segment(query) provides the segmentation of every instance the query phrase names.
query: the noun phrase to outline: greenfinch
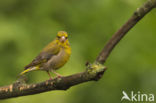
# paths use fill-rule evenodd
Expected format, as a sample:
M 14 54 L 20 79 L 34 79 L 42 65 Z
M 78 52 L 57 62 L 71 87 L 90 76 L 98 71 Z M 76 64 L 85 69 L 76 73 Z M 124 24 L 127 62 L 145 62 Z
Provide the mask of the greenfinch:
M 40 53 L 31 63 L 26 66 L 25 65 L 25 70 L 19 74 L 22 75 L 28 72 L 36 70 L 42 70 L 47 72 L 50 77 L 51 80 L 52 78 L 49 72 L 53 72 L 55 74 L 60 77 L 60 76 L 62 76 L 54 71 L 60 68 L 68 61 L 71 54 L 71 50 L 70 45 L 68 40 L 68 36 L 67 32 L 63 31 L 59 31 L 56 37 L 56 39 L 55 39 L 44 48 Z

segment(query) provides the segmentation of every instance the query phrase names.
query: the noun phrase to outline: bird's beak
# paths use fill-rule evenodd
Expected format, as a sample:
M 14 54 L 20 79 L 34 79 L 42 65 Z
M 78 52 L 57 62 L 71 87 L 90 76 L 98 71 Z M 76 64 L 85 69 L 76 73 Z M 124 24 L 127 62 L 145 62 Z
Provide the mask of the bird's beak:
M 60 39 L 60 40 L 63 44 L 66 40 L 65 36 L 62 36 Z

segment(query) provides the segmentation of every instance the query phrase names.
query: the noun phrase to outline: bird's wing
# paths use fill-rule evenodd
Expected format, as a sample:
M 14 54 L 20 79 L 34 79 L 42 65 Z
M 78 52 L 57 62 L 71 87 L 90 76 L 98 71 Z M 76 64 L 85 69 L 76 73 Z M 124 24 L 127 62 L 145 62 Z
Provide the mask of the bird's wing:
M 58 54 L 60 50 L 58 45 L 53 42 L 51 43 L 45 47 L 41 53 L 29 64 L 24 67 L 26 69 L 27 69 L 34 66 L 40 65 L 46 62 L 55 55 L 57 55 Z
M 32 62 L 24 67 L 26 69 L 27 69 L 34 66 L 39 65 L 46 62 L 47 61 L 54 55 L 52 54 L 48 54 L 44 53 L 46 54 L 40 53 Z

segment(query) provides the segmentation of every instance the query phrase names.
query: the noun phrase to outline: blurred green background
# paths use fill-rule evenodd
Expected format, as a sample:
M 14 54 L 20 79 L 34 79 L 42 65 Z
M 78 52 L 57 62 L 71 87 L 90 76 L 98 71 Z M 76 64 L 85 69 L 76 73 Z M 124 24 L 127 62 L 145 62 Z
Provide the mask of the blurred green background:
M 0 0 L 0 72 L 0 86 L 8 85 L 16 80 L 16 76 L 22 71 L 24 66 L 28 64 L 40 51 L 47 44 L 54 39 L 58 31 L 63 30 L 67 31 L 69 34 L 69 38 L 72 49 L 72 55 L 69 62 L 61 69 L 57 71 L 59 73 L 63 75 L 68 75 L 79 72 L 84 71 L 86 61 L 93 62 L 102 48 L 112 35 L 115 32 L 125 23 L 135 10 L 143 4 L 146 0 L 139 1 L 133 0 Z M 155 80 L 156 76 L 156 16 L 156 10 L 152 10 L 149 14 L 142 19 L 120 42 L 113 51 L 105 64 L 108 68 L 101 80 L 97 82 L 89 82 L 75 86 L 66 91 L 52 91 L 40 94 L 15 98 L 1 101 L 0 103 L 72 103 L 119 103 L 121 99 L 123 90 L 130 94 L 131 91 L 145 93 L 151 93 L 156 94 L 156 84 Z M 50 78 L 48 76 L 45 72 L 40 71 L 36 71 L 27 74 L 30 83 L 40 82 Z

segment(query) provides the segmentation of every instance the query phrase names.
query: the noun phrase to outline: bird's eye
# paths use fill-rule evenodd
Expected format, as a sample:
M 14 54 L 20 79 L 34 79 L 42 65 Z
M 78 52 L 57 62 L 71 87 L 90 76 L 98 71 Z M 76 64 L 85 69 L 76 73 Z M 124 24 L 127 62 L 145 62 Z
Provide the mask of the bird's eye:
M 68 37 L 66 37 L 64 38 L 68 39 Z
M 57 36 L 57 38 L 62 38 L 59 36 Z

